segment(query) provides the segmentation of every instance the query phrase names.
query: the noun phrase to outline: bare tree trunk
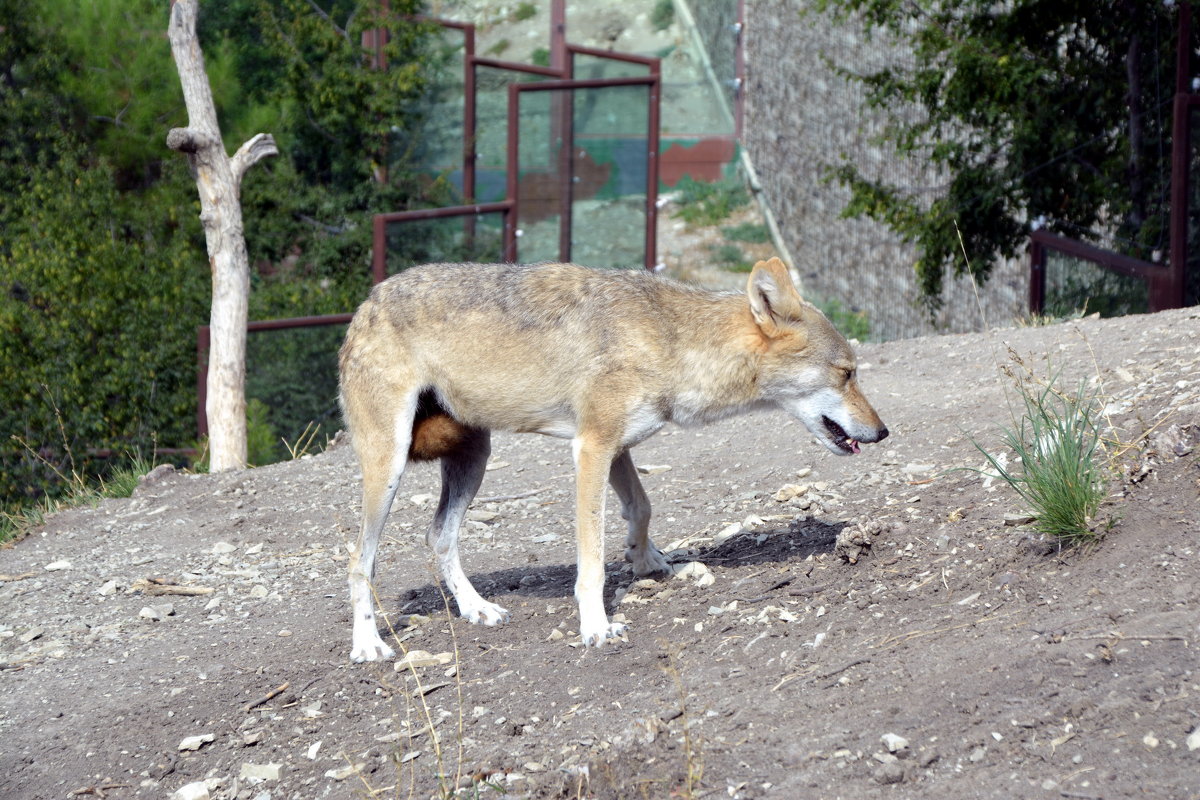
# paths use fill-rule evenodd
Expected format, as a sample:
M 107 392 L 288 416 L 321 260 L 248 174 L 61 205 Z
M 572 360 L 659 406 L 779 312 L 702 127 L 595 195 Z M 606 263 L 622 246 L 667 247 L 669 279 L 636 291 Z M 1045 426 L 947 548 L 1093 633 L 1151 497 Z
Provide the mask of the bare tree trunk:
M 249 269 L 240 203 L 240 186 L 243 175 L 256 161 L 279 152 L 270 134 L 258 134 L 241 146 L 231 159 L 224 150 L 215 109 L 196 30 L 199 0 L 175 0 L 171 7 L 168 37 L 180 77 L 188 115 L 188 127 L 172 129 L 167 136 L 167 147 L 185 153 L 196 181 L 201 203 L 200 219 L 204 228 L 212 275 L 212 294 L 206 414 L 209 428 L 210 470 L 215 472 L 246 467 L 247 458 L 245 395 L 245 363 L 249 286 Z

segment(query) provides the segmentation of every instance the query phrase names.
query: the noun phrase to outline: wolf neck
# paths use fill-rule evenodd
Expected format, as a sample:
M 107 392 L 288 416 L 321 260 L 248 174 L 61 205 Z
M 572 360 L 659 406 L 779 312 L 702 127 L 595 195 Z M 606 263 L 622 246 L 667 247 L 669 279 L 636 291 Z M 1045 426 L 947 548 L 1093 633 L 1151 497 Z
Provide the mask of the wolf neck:
M 673 421 L 683 426 L 704 424 L 755 409 L 766 404 L 761 391 L 760 368 L 765 342 L 750 312 L 744 295 L 715 295 L 708 314 L 697 314 L 694 306 L 686 319 L 677 319 L 680 334 L 676 356 L 678 373 L 672 412 Z

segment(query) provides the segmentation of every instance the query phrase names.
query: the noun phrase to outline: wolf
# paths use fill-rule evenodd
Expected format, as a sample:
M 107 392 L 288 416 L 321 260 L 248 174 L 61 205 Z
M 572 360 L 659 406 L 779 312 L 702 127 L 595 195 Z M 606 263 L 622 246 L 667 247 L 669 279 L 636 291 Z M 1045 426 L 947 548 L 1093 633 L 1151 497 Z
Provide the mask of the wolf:
M 362 472 L 362 525 L 348 565 L 353 617 L 351 659 L 361 663 L 395 655 L 376 630 L 372 585 L 380 536 L 407 463 L 440 458 L 442 484 L 439 502 L 426 538 L 462 617 L 487 626 L 505 622 L 510 612 L 480 596 L 463 571 L 458 548 L 459 527 L 484 475 L 493 430 L 538 433 L 571 440 L 576 475 L 577 597 L 580 634 L 585 645 L 597 646 L 624 633 L 624 624 L 610 622 L 603 604 L 605 487 L 613 486 L 627 524 L 625 556 L 638 576 L 668 572 L 668 562 L 648 537 L 651 507 L 629 452 L 669 422 L 691 427 L 760 408 L 779 407 L 798 419 L 831 452 L 847 456 L 888 436 L 888 430 L 859 388 L 854 350 L 819 310 L 801 298 L 784 264 L 776 257 L 753 266 L 745 293 L 707 291 L 642 271 L 600 270 L 569 264 L 433 264 L 409 269 L 377 284 L 352 319 L 339 354 L 341 407 Z

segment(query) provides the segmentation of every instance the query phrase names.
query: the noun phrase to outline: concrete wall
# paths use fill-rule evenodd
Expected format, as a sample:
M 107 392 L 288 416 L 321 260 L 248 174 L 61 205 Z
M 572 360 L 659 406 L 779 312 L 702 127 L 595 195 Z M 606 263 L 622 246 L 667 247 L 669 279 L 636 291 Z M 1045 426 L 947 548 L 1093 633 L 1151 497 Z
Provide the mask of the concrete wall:
M 995 267 L 988 283 L 979 288 L 980 303 L 969 280 L 947 278 L 942 311 L 933 323 L 921 305 L 913 267 L 914 251 L 883 225 L 869 220 L 846 220 L 839 217 L 850 193 L 835 183 L 822 181 L 825 170 L 846 154 L 867 175 L 928 192 L 935 192 L 940 177 L 920 162 L 901 160 L 871 140 L 882 130 L 883 117 L 864 111 L 862 88 L 838 75 L 832 65 L 864 72 L 905 57 L 904 51 L 865 40 L 853 25 L 836 26 L 824 15 L 800 12 L 807 5 L 800 0 L 745 0 L 746 105 L 743 142 L 807 293 L 869 313 L 873 338 L 894 339 L 936 332 L 978 330 L 983 327 L 980 305 L 988 326 L 1006 324 L 1023 313 L 1027 295 L 1027 270 L 1023 259 Z

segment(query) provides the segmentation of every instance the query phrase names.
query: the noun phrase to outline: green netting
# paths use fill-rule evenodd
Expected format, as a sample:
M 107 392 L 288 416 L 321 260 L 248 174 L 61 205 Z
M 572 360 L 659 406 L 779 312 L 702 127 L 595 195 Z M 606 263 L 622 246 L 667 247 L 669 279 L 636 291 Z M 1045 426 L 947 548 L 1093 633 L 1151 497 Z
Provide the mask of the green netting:
M 248 406 L 250 463 L 260 465 L 290 458 L 289 445 L 294 448 L 306 441 L 311 441 L 315 452 L 342 426 L 337 399 L 337 352 L 345 335 L 346 324 L 250 332 L 248 337 L 246 364 L 246 394 Z
M 1148 309 L 1148 293 L 1145 281 L 1109 271 L 1090 262 L 1052 251 L 1047 251 L 1044 312 L 1049 317 L 1062 317 L 1097 312 L 1106 317 L 1135 313 L 1145 313 Z
M 388 224 L 386 231 L 387 260 L 386 271 L 390 275 L 419 264 L 441 262 L 497 262 L 503 260 L 503 216 L 500 212 L 465 216 L 396 222 Z

